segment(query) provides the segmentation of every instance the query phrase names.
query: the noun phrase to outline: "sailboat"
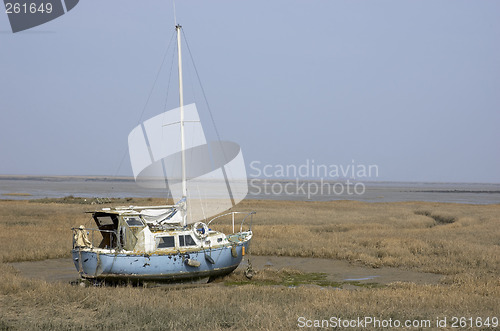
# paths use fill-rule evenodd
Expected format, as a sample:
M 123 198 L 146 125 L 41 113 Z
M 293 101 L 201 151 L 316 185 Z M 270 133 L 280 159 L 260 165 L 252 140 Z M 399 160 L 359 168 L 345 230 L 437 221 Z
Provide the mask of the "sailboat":
M 132 130 L 128 138 L 130 159 L 136 182 L 142 186 L 169 189 L 176 203 L 172 205 L 146 206 L 125 206 L 102 209 L 91 213 L 97 228 L 73 228 L 73 242 L 72 255 L 74 264 L 82 278 L 97 281 L 143 281 L 147 280 L 164 281 L 179 281 L 206 278 L 213 279 L 230 273 L 237 268 L 248 250 L 253 234 L 251 228 L 253 212 L 227 212 L 246 196 L 248 190 L 245 167 L 241 150 L 237 144 L 230 142 L 207 143 L 195 104 L 184 105 L 183 94 L 181 41 L 181 26 L 176 24 L 179 80 L 179 107 L 163 113 L 145 121 Z M 230 222 L 226 227 L 232 229 L 231 233 L 226 234 L 215 229 L 218 223 L 223 220 Z

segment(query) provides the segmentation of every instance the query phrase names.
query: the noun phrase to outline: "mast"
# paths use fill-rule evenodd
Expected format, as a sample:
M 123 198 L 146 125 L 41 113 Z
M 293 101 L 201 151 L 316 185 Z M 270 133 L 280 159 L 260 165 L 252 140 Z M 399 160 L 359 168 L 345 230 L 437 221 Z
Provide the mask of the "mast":
M 187 198 L 186 170 L 185 151 L 185 139 L 184 118 L 184 114 L 183 87 L 182 65 L 181 46 L 181 25 L 177 24 L 176 26 L 177 36 L 178 60 L 179 87 L 180 120 L 181 136 L 181 157 L 182 179 L 182 192 L 183 200 Z M 186 212 L 184 212 L 183 219 L 184 226 L 187 224 L 186 216 Z M 187 211 L 187 204 L 185 207 L 185 211 Z

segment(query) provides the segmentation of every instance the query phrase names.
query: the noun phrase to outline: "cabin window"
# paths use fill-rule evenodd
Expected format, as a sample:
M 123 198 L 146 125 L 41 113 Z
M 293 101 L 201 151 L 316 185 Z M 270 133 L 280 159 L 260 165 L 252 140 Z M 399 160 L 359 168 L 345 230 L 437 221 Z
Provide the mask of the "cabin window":
M 144 226 L 144 225 L 140 219 L 139 217 L 124 217 L 124 219 L 129 226 L 130 227 L 140 227 Z
M 107 215 L 108 216 L 96 216 L 95 218 L 99 224 L 97 225 L 100 227 L 108 225 L 112 225 L 114 224 L 111 216 Z
M 167 236 L 163 237 L 159 237 L 159 240 L 157 248 L 170 248 L 175 247 L 174 237 L 172 236 Z
M 179 246 L 196 246 L 196 242 L 194 240 L 191 235 L 179 235 Z

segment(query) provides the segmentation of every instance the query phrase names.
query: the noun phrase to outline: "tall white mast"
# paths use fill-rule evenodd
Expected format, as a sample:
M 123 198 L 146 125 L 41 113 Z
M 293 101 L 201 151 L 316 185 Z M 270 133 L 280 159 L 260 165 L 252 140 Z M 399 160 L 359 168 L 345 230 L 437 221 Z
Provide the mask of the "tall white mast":
M 177 36 L 178 58 L 179 89 L 180 116 L 181 140 L 181 156 L 182 178 L 182 192 L 183 198 L 187 198 L 186 170 L 185 153 L 185 139 L 184 120 L 183 84 L 182 67 L 181 44 L 181 26 L 177 24 L 176 26 Z M 186 225 L 186 216 L 184 212 L 184 225 Z

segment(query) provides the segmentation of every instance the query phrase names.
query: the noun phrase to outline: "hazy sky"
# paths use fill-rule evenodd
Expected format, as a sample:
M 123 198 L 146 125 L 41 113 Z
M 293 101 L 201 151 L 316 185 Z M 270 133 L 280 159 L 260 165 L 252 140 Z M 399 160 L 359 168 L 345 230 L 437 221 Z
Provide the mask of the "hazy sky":
M 500 1 L 399 1 L 342 1 L 322 0 L 243 1 L 177 1 L 177 21 L 182 25 L 204 87 L 221 138 L 238 142 L 242 147 L 246 163 L 258 161 L 261 165 L 299 165 L 314 161 L 318 165 L 348 165 L 353 163 L 378 166 L 379 176 L 370 180 L 465 182 L 500 182 Z M 170 48 L 154 89 L 153 85 L 174 30 L 172 2 L 165 0 L 82 0 L 72 11 L 53 21 L 28 31 L 12 34 L 6 14 L 0 12 L 0 174 L 63 175 L 132 175 L 127 149 L 127 134 L 136 126 L 144 108 L 142 121 L 164 111 L 174 47 Z M 210 125 L 203 99 L 185 47 L 187 102 L 197 102 L 203 121 Z M 177 89 L 169 89 L 166 105 L 169 109 L 177 105 Z M 178 84 L 173 71 L 170 86 Z

